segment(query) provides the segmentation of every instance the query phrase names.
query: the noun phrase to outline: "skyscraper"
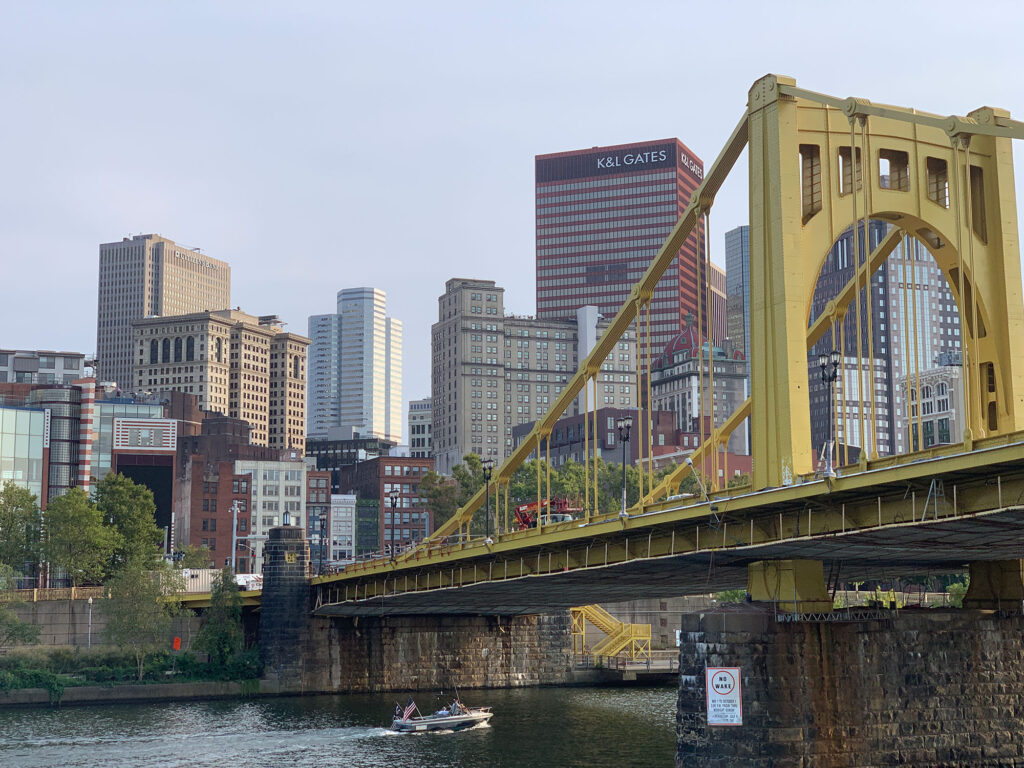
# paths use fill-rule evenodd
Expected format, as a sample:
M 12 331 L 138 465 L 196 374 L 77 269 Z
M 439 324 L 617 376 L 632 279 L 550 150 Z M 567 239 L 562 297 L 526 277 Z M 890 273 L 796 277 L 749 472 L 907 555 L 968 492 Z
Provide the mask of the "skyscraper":
M 386 315 L 386 292 L 373 288 L 352 288 L 337 293 L 337 313 L 311 316 L 309 320 L 309 335 L 312 341 L 310 353 L 308 401 L 309 435 L 326 436 L 332 428 L 348 429 L 364 437 L 373 436 L 401 443 L 402 429 L 402 322 Z
M 208 257 L 197 249 L 186 248 L 156 234 L 144 234 L 100 245 L 97 338 L 97 378 L 102 381 L 115 381 L 123 387 L 130 387 L 133 380 L 133 321 L 150 316 L 167 316 L 230 308 L 230 266 L 225 262 Z
M 727 324 L 727 334 L 737 349 L 742 350 L 746 360 L 750 360 L 750 286 L 749 225 L 743 225 L 725 232 Z
M 543 320 L 504 314 L 504 289 L 490 280 L 452 278 L 446 282 L 445 293 L 438 298 L 438 321 L 432 327 L 432 444 L 436 471 L 447 475 L 469 453 L 499 461 L 513 453 L 512 428 L 542 418 L 575 372 L 580 359 L 610 324 L 591 306 L 574 313 L 573 318 Z M 598 378 L 588 395 L 590 408 L 610 407 L 635 408 L 637 404 L 637 354 L 635 334 L 630 328 L 603 363 Z M 567 416 L 583 411 L 583 396 L 567 410 Z
M 570 319 L 581 305 L 595 305 L 604 317 L 614 317 L 689 203 L 690 197 L 703 177 L 703 162 L 676 138 L 536 156 L 535 163 L 536 220 L 536 282 L 538 319 Z M 656 286 L 651 314 L 653 347 L 661 348 L 680 331 L 688 314 L 707 317 L 697 306 L 706 302 L 706 286 L 703 274 L 698 284 L 697 235 L 695 230 Z

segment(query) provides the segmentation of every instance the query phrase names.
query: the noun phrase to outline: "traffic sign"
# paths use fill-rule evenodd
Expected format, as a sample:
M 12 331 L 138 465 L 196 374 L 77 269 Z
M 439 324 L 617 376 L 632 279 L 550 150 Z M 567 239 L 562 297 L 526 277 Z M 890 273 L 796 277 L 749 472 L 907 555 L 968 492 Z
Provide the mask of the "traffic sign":
M 742 701 L 740 668 L 707 667 L 706 674 L 707 721 L 708 726 L 742 726 Z

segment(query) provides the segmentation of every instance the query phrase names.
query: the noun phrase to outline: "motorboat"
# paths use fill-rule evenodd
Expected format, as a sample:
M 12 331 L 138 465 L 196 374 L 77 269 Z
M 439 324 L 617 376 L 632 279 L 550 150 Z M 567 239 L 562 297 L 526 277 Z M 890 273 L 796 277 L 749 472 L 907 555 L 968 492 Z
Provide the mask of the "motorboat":
M 467 707 L 456 701 L 449 706 L 441 709 L 431 714 L 412 716 L 407 705 L 405 712 L 400 713 L 397 708 L 391 727 L 392 731 L 405 732 L 457 731 L 467 729 L 489 721 L 493 714 L 490 707 Z

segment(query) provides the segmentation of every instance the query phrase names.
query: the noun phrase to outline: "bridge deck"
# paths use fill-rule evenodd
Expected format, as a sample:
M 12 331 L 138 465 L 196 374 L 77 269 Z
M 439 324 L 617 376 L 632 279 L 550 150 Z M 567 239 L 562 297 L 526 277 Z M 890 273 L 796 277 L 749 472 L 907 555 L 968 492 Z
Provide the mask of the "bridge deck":
M 808 558 L 832 562 L 846 581 L 958 570 L 973 561 L 1024 557 L 1024 443 L 1012 442 L 848 475 L 831 482 L 820 481 L 744 495 L 702 504 L 663 503 L 623 522 L 614 517 L 583 524 L 564 524 L 544 533 L 526 532 L 498 540 L 491 548 L 476 542 L 421 560 L 386 562 L 328 579 L 314 580 L 317 593 L 315 612 L 320 615 L 501 614 L 536 613 L 584 604 L 703 593 L 746 586 L 747 564 L 764 559 Z

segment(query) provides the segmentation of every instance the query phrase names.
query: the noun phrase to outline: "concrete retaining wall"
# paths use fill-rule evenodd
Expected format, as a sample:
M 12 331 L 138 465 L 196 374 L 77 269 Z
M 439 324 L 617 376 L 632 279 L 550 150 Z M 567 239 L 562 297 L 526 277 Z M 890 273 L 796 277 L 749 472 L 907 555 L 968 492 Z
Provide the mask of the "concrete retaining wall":
M 86 686 L 65 688 L 59 705 L 132 703 L 225 698 L 234 698 L 249 695 L 276 695 L 280 693 L 275 686 L 258 685 L 259 681 L 245 682 L 195 682 L 191 683 L 103 686 Z M 35 706 L 50 706 L 49 693 L 43 689 L 20 689 L 8 692 L 0 691 L 0 707 Z
M 885 619 L 835 623 L 781 624 L 755 606 L 746 606 L 734 612 L 683 617 L 678 706 L 678 737 L 677 766 L 753 767 L 802 766 L 820 768 L 893 765 L 962 767 L 1024 765 L 1024 662 L 1021 655 L 1024 617 L 999 617 L 989 612 L 949 609 L 903 611 Z M 740 667 L 742 676 L 744 721 L 741 727 L 707 727 L 704 671 L 707 666 Z
M 45 646 L 69 646 L 86 648 L 91 641 L 93 648 L 105 644 L 104 631 L 107 622 L 104 611 L 105 599 L 93 600 L 91 615 L 91 634 L 89 627 L 89 605 L 87 600 L 62 600 L 16 603 L 12 607 L 18 618 L 41 627 L 39 644 Z M 181 618 L 175 621 L 173 631 L 175 635 L 181 637 L 183 649 L 188 649 L 200 625 L 200 620 L 194 616 L 187 619 Z M 0 645 L 0 652 L 11 649 Z

